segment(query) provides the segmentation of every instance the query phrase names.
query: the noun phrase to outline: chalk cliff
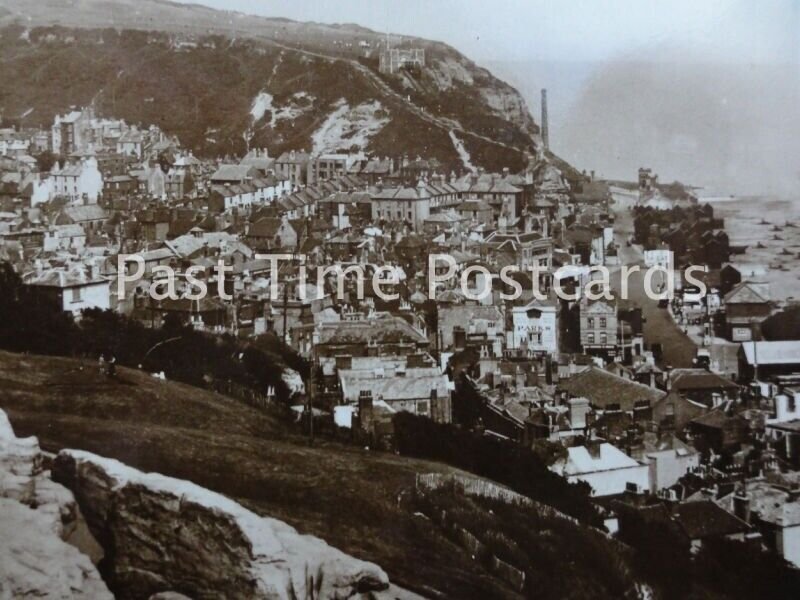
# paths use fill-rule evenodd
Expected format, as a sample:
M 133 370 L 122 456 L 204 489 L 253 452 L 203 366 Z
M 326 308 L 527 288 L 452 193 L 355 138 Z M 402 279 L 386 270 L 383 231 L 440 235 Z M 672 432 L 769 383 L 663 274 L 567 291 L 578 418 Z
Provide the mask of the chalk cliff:
M 102 550 L 89 533 L 71 491 L 53 482 L 44 467 L 45 458 L 35 437 L 17 438 L 4 412 L 0 409 L 0 598 L 32 597 L 105 599 L 113 597 L 103 581 L 93 563 L 102 556 Z
M 111 459 L 106 459 L 85 451 L 64 450 L 54 459 L 53 478 L 73 491 L 93 533 L 106 550 L 108 582 L 118 598 L 140 598 L 169 590 L 195 597 L 211 597 L 224 590 L 226 598 L 345 598 L 374 597 L 389 589 L 389 578 L 380 567 L 348 556 L 317 538 L 301 534 L 282 521 L 258 516 L 230 499 L 188 482 L 152 473 L 144 473 Z

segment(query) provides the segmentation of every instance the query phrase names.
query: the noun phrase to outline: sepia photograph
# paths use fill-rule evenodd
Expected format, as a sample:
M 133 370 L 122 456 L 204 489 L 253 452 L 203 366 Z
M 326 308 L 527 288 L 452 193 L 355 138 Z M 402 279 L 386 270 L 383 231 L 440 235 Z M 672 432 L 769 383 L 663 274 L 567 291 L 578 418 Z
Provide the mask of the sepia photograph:
M 800 0 L 0 0 L 0 600 L 796 600 L 800 599 Z

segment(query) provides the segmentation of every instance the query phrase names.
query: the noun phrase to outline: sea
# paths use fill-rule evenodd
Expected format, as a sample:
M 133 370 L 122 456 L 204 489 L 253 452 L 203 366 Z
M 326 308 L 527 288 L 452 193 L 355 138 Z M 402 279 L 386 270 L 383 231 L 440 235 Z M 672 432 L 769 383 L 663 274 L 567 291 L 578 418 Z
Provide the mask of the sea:
M 745 254 L 733 254 L 730 262 L 764 266 L 767 274 L 753 278 L 769 283 L 772 299 L 780 303 L 800 302 L 800 199 L 782 199 L 763 197 L 724 197 L 702 198 L 698 201 L 713 204 L 715 216 L 723 219 L 732 246 L 746 246 Z

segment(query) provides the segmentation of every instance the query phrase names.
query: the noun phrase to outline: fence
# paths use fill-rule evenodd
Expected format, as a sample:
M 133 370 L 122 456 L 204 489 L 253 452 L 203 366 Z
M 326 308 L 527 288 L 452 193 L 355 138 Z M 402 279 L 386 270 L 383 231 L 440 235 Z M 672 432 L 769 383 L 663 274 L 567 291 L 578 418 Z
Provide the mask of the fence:
M 254 389 L 247 386 L 230 381 L 214 381 L 208 386 L 214 391 L 237 399 L 257 408 L 265 409 L 274 404 L 274 396 Z
M 422 494 L 426 491 L 431 491 L 454 485 L 463 495 L 487 498 L 510 504 L 516 504 L 535 509 L 539 515 L 566 520 L 581 527 L 587 527 L 574 518 L 550 506 L 534 500 L 505 487 L 489 481 L 456 474 L 424 473 L 417 473 L 415 482 L 417 492 Z M 523 570 L 492 556 L 489 570 L 502 579 L 519 590 L 524 590 L 526 576 Z M 485 544 L 467 530 L 458 531 L 457 540 L 462 546 L 474 552 L 485 548 Z M 588 530 L 606 539 L 622 554 L 627 554 L 630 549 L 624 544 L 614 538 L 612 534 L 594 527 L 588 527 Z M 633 577 L 626 563 L 620 557 L 617 568 Z M 448 520 L 446 511 L 442 511 L 441 522 L 446 525 Z
M 416 487 L 418 491 L 435 490 L 446 486 L 455 484 L 466 495 L 487 498 L 511 504 L 518 504 L 536 509 L 540 515 L 549 517 L 562 518 L 577 524 L 578 520 L 550 506 L 533 500 L 510 489 L 489 481 L 454 474 L 450 475 L 435 473 L 418 474 L 416 476 Z

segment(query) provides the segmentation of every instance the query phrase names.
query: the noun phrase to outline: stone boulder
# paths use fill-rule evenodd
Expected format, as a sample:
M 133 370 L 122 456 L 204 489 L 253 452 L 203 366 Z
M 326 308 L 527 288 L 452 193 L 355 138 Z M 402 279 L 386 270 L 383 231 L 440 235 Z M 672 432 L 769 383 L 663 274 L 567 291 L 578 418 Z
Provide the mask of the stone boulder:
M 301 598 L 332 599 L 395 596 L 395 588 L 390 588 L 387 574 L 376 565 L 353 558 L 315 537 L 301 534 L 282 521 L 258 516 L 230 499 L 189 482 L 151 473 L 144 473 L 111 459 L 106 459 L 84 451 L 62 450 L 53 463 L 53 478 L 73 492 L 91 530 L 106 551 L 105 567 L 109 584 L 119 598 L 146 598 L 165 591 L 181 593 L 193 598 L 204 597 L 297 599 Z
M 113 598 L 89 557 L 54 534 L 48 518 L 37 511 L 19 502 L 5 498 L 0 498 L 0 598 L 85 598 L 91 600 L 101 600 Z
M 0 598 L 37 597 L 60 598 L 96 598 L 101 600 L 112 597 L 93 563 L 103 555 L 96 541 L 92 538 L 71 492 L 50 479 L 49 472 L 43 469 L 43 456 L 35 437 L 21 438 L 16 437 L 5 413 L 0 410 Z

